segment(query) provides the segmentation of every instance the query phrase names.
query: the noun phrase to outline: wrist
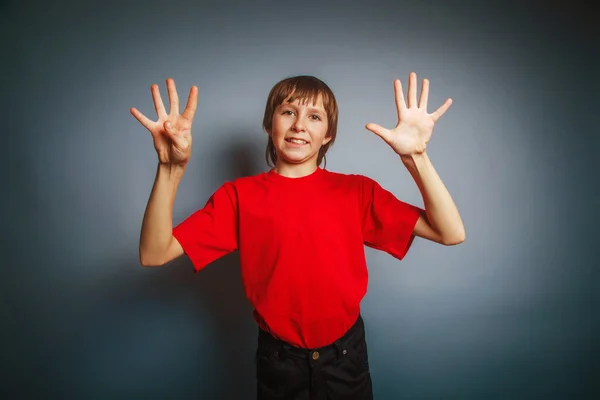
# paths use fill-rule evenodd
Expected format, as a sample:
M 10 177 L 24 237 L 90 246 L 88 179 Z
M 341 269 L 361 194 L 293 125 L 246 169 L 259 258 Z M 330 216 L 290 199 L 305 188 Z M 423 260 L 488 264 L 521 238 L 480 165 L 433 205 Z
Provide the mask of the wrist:
M 177 180 L 181 179 L 185 172 L 185 164 L 181 165 L 182 164 L 176 165 L 165 163 L 159 163 L 157 169 L 158 174 L 170 180 L 174 179 Z
M 400 155 L 400 157 L 402 161 L 407 167 L 412 166 L 417 167 L 421 166 L 425 164 L 428 158 L 427 153 L 424 151 L 420 153 L 416 153 L 408 155 Z

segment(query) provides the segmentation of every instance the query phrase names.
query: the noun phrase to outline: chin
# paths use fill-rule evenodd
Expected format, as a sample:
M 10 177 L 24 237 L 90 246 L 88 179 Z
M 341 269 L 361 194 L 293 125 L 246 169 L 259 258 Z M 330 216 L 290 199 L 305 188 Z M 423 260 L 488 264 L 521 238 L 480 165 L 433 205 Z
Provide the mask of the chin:
M 289 164 L 301 164 L 305 163 L 310 160 L 309 158 L 305 158 L 289 157 L 281 157 L 282 161 L 283 161 Z
M 312 160 L 316 160 L 316 155 L 306 155 L 302 156 L 298 155 L 291 155 L 283 153 L 280 153 L 278 156 L 281 160 L 291 164 L 303 164 Z

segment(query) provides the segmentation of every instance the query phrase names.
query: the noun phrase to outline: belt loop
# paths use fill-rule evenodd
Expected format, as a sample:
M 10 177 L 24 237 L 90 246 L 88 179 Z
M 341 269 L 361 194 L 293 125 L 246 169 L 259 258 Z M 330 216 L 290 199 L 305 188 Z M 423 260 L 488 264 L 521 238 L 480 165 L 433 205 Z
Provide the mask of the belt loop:
M 286 358 L 289 354 L 290 346 L 286 343 L 282 341 L 280 343 L 279 350 L 279 354 L 281 359 Z
M 343 347 L 341 342 L 339 338 L 338 340 L 334 341 L 334 343 L 333 343 L 336 350 L 337 356 L 337 358 L 341 358 L 342 354 Z

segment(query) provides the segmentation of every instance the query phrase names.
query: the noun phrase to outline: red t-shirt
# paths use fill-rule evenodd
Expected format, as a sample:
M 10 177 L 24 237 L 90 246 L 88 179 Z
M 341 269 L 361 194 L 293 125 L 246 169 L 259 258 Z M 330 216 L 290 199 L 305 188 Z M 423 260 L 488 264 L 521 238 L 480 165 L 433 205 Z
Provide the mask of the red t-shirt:
M 336 173 L 318 167 L 314 173 L 300 178 L 288 178 L 271 171 L 225 183 L 212 195 L 203 208 L 195 212 L 173 229 L 173 235 L 178 240 L 197 271 L 216 259 L 236 250 L 240 252 L 241 276 L 246 295 L 254 309 L 254 316 L 259 326 L 278 338 L 298 347 L 316 348 L 328 345 L 343 335 L 354 323 L 360 311 L 360 303 L 366 293 L 368 277 L 364 245 L 384 251 L 399 259 L 405 256 L 414 239 L 413 230 L 422 209 L 399 200 L 373 180 L 364 176 Z

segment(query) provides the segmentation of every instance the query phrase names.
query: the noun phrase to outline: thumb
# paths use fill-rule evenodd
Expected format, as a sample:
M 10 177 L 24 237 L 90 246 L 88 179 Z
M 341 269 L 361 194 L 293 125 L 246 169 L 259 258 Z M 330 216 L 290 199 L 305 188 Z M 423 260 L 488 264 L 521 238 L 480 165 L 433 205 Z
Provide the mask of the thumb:
M 389 130 L 377 124 L 371 123 L 369 123 L 365 126 L 367 130 L 369 130 L 379 136 L 384 140 L 386 141 L 389 136 Z
M 175 129 L 170 121 L 169 122 L 168 120 L 163 123 L 163 127 L 169 136 L 170 136 L 174 135 L 175 131 Z
M 181 136 L 177 134 L 175 129 L 170 121 L 165 121 L 164 125 L 163 126 L 168 135 L 178 148 L 182 150 L 186 150 L 188 146 L 188 143 L 186 139 Z

